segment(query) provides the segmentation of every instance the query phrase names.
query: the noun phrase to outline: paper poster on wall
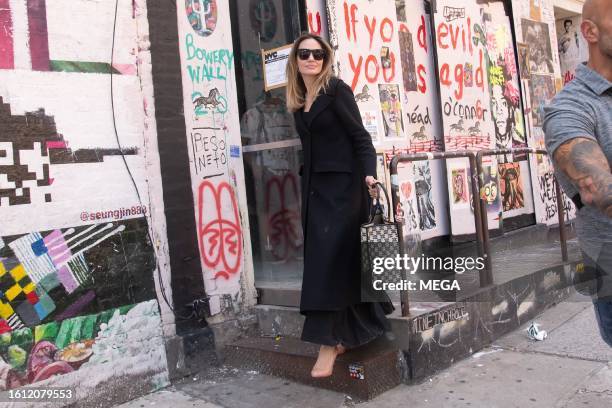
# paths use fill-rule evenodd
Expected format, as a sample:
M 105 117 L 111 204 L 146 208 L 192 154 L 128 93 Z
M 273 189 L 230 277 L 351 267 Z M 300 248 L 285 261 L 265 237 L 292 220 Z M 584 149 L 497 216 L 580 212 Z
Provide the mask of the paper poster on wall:
M 451 170 L 452 205 L 456 207 L 462 205 L 469 205 L 468 198 L 468 169 L 463 168 L 461 169 L 455 169 Z
M 513 163 L 505 163 L 499 164 L 498 171 L 499 169 L 500 187 L 500 192 L 502 200 L 503 211 L 509 211 L 524 208 L 525 204 L 524 200 L 523 177 L 521 177 L 521 170 L 520 163 L 515 162 Z
M 411 256 L 419 256 L 421 253 L 421 244 L 423 237 L 419 224 L 419 216 L 414 174 L 414 166 L 409 163 L 399 163 L 398 168 L 399 202 L 395 211 L 401 221 L 404 248 L 404 254 Z
M 262 50 L 262 56 L 264 80 L 264 88 L 266 91 L 285 86 L 287 82 L 286 69 L 290 52 L 293 44 L 289 44 L 282 47 L 275 48 L 270 50 Z
M 557 20 L 556 25 L 558 44 L 559 57 L 561 69 L 562 83 L 564 85 L 572 80 L 575 76 L 575 72 L 576 68 L 580 63 L 588 60 L 588 46 L 580 30 L 581 16 L 577 16 Z
M 377 112 L 373 111 L 360 111 L 361 116 L 363 124 L 365 128 L 369 133 L 373 141 L 377 141 L 378 137 L 378 119 Z
M 528 44 L 521 43 L 517 43 L 518 57 L 520 72 L 520 80 L 528 80 L 530 77 L 530 73 L 529 54 L 530 52 Z
M 549 32 L 549 27 L 547 23 L 534 21 L 526 19 L 522 19 L 522 26 L 523 42 L 529 44 L 529 49 L 530 73 L 550 74 L 554 72 L 552 50 L 551 42 Z
M 403 138 L 404 128 L 402 109 L 400 98 L 399 86 L 394 84 L 379 84 L 379 95 L 381 106 L 381 112 L 383 120 L 384 134 L 386 138 Z
M 529 90 L 530 90 L 531 110 L 532 114 L 533 126 L 538 127 L 543 126 L 544 120 L 544 107 L 548 105 L 555 96 L 556 92 L 553 76 L 549 75 L 532 74 L 531 76 Z

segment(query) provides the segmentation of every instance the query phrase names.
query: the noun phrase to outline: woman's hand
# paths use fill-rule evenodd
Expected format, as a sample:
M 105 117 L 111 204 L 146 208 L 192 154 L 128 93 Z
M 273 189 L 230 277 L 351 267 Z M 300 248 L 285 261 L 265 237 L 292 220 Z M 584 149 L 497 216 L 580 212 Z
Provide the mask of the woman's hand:
M 374 199 L 378 197 L 378 189 L 376 183 L 378 183 L 378 181 L 372 176 L 366 176 L 365 181 L 366 185 L 368 186 L 368 190 L 370 197 Z

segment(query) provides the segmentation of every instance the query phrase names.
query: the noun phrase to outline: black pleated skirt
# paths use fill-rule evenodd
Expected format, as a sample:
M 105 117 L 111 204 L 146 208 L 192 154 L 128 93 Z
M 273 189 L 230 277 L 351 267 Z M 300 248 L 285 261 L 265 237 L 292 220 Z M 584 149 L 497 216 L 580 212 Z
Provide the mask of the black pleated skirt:
M 340 344 L 347 348 L 354 348 L 365 344 L 390 331 L 391 327 L 381 303 L 375 302 L 353 304 L 340 311 L 304 311 L 305 319 L 301 337 L 303 341 L 324 345 L 333 346 Z

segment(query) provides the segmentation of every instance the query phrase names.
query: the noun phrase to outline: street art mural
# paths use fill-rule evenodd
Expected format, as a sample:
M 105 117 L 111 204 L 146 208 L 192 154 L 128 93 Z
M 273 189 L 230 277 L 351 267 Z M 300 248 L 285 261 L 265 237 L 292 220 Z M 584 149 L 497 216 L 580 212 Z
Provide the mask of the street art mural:
M 244 202 L 244 187 L 239 188 L 238 180 L 243 178 L 241 170 L 232 168 L 231 161 L 241 160 L 240 133 L 236 94 L 235 71 L 236 58 L 232 47 L 229 8 L 227 2 L 196 0 L 185 0 L 186 5 L 198 10 L 199 20 L 194 20 L 190 14 L 185 15 L 180 6 L 183 1 L 177 0 L 179 46 L 181 62 L 184 107 L 193 194 L 194 198 L 197 233 L 205 289 L 213 315 L 222 311 L 215 307 L 224 295 L 230 295 L 234 301 L 239 301 L 241 275 L 244 267 L 244 241 L 248 240 L 240 213 L 240 202 Z M 258 31 L 262 41 L 273 41 L 277 24 L 272 27 L 270 19 L 277 17 L 278 5 L 273 0 L 242 2 L 246 12 L 240 14 L 250 20 L 240 24 L 241 29 Z M 256 68 L 260 60 L 255 56 L 245 56 L 248 63 L 245 75 L 260 75 Z
M 491 102 L 491 112 L 495 133 L 495 148 L 527 148 L 527 132 L 525 124 L 519 82 L 519 72 L 512 37 L 511 22 L 505 11 L 502 3 L 495 3 L 488 6 L 484 15 L 485 28 L 487 37 L 487 53 L 488 79 Z M 516 200 L 513 205 L 503 205 L 502 218 L 507 220 L 520 215 L 532 214 L 534 210 L 529 169 L 525 154 L 501 155 L 496 157 L 501 169 L 501 163 L 515 163 L 517 168 L 513 174 L 520 178 L 515 184 L 526 187 L 521 189 L 520 206 Z M 505 191 L 501 183 L 498 191 Z M 505 181 L 500 177 L 500 183 Z M 526 191 L 526 197 L 521 196 Z
M 519 46 L 519 70 L 521 78 L 528 146 L 536 148 L 544 148 L 543 115 L 543 106 L 551 100 L 562 83 L 557 35 L 555 28 L 554 8 L 551 0 L 522 0 L 513 3 L 514 26 Z M 530 155 L 529 159 L 536 223 L 554 224 L 558 222 L 554 190 L 552 181 L 553 169 L 548 157 L 544 155 Z M 562 192 L 568 220 L 575 216 L 575 208 Z M 529 205 L 529 200 L 525 196 L 525 205 Z M 522 173 L 526 175 L 526 169 L 521 168 Z M 529 192 L 525 184 L 523 192 Z
M 487 31 L 486 6 L 470 2 L 457 6 L 456 2 L 448 1 L 436 2 L 434 14 L 436 50 L 438 61 L 442 110 L 442 117 L 445 151 L 451 151 L 469 149 L 476 150 L 494 148 L 497 140 L 491 107 L 491 96 L 489 82 L 489 60 L 488 47 L 489 37 Z M 449 188 L 448 195 L 451 206 L 451 233 L 457 236 L 475 233 L 473 219 L 473 210 L 461 200 L 454 200 L 453 190 Z M 447 161 L 447 183 L 449 187 L 453 186 L 453 171 L 457 172 L 468 167 L 468 159 L 452 159 Z M 490 228 L 499 228 L 499 213 L 490 205 L 486 207 L 490 213 L 488 219 Z M 506 62 L 504 51 L 507 42 L 503 32 L 499 36 L 501 41 L 492 48 L 502 56 L 502 63 Z M 502 86 L 507 81 L 501 80 Z
M 160 316 L 153 277 L 157 267 L 155 250 L 149 237 L 151 204 L 147 193 L 150 185 L 160 185 L 159 167 L 146 157 L 145 137 L 155 137 L 148 128 L 152 94 L 142 90 L 152 88 L 144 72 L 149 70 L 146 23 L 146 6 L 143 0 L 117 2 L 117 24 L 123 28 L 116 39 L 113 62 L 108 62 L 112 32 L 85 19 L 74 19 L 74 15 L 94 15 L 112 23 L 115 13 L 114 1 L 104 5 L 87 1 L 0 1 L 0 8 L 0 105 L 0 210 L 3 216 L 0 225 L 0 391 L 43 381 L 48 385 L 81 386 L 84 397 L 113 376 L 126 379 L 138 375 L 153 388 L 169 384 Z M 111 110 L 109 79 L 112 74 L 115 111 Z M 115 364 L 113 371 L 102 367 L 103 362 Z
M 497 148 L 527 147 L 526 134 L 522 117 L 521 101 L 518 74 L 511 30 L 510 20 L 505 14 L 503 9 L 489 7 L 486 14 L 485 26 L 487 37 L 488 76 L 491 100 L 491 111 L 495 132 Z
M 202 36 L 208 36 L 212 34 L 217 24 L 217 7 L 216 0 L 185 0 L 185 10 L 189 21 L 194 31 Z
M 383 153 L 386 160 L 398 153 L 434 152 L 444 150 L 434 62 L 432 52 L 430 18 L 424 2 L 416 0 L 374 0 L 369 2 L 355 1 L 327 1 L 327 12 L 329 23 L 329 36 L 332 47 L 336 50 L 334 68 L 336 74 L 352 87 L 365 126 L 369 133 L 378 152 Z M 448 201 L 441 161 L 430 161 L 430 196 L 434 218 L 421 233 L 423 239 L 448 234 L 448 220 L 444 209 Z M 412 172 L 407 172 L 405 177 L 412 178 Z M 416 215 L 416 199 L 414 203 Z
M 5 332 L 0 335 L 0 392 L 44 381 L 45 386 L 62 387 L 79 382 L 78 378 L 94 378 L 104 382 L 123 376 L 128 373 L 152 376 L 158 388 L 169 382 L 165 365 L 165 352 L 158 306 L 155 300 L 108 309 L 100 313 L 85 315 Z M 100 370 L 101 364 L 112 365 L 114 370 Z M 82 394 L 84 390 L 77 389 L 77 394 Z
M 132 155 L 138 155 L 138 147 L 106 148 L 81 148 L 74 151 L 69 147 L 69 141 L 65 140 L 62 134 L 58 134 L 54 118 L 45 114 L 43 107 L 33 112 L 25 112 L 25 115 L 11 115 L 11 106 L 0 97 L 0 122 L 5 130 L 0 135 L 0 151 L 4 153 L 0 159 L 0 207 L 46 202 L 52 201 L 51 186 L 54 180 L 52 169 L 57 165 L 92 163 L 101 163 L 107 156 Z

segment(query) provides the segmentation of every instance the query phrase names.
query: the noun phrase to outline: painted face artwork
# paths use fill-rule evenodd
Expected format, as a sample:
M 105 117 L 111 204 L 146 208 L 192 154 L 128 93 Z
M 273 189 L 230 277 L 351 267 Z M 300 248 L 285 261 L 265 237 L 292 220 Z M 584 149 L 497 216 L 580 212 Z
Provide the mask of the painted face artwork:
M 500 193 L 502 198 L 503 210 L 508 211 L 524 207 L 524 197 L 522 183 L 520 176 L 520 167 L 519 163 L 507 163 L 499 165 L 500 185 Z
M 512 147 L 512 135 L 513 109 L 504 95 L 503 88 L 501 85 L 495 85 L 492 87 L 491 100 L 492 111 L 497 139 L 497 146 Z
M 194 31 L 201 36 L 208 36 L 212 34 L 216 27 L 217 23 L 217 7 L 216 0 L 185 0 L 185 8 L 188 20 Z

